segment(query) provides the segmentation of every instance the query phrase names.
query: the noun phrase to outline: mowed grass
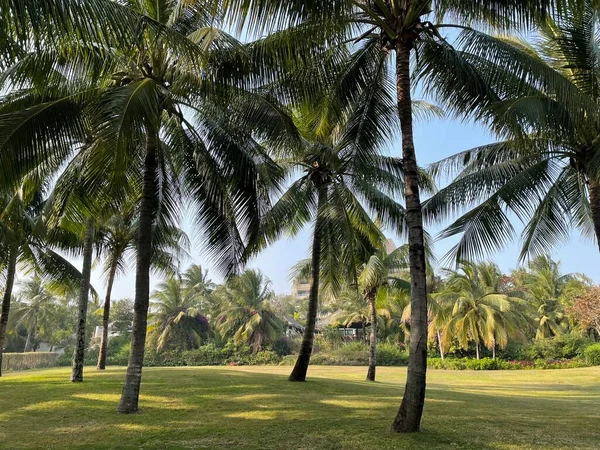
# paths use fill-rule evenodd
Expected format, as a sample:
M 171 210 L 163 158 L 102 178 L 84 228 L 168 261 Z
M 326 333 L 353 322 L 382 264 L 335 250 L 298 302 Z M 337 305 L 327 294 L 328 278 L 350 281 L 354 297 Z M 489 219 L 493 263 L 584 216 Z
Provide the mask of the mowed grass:
M 84 384 L 73 384 L 68 381 L 68 368 L 10 373 L 0 379 L 0 449 L 195 449 L 412 449 L 600 449 L 600 368 L 562 370 L 487 372 L 429 371 L 428 393 L 421 433 L 406 435 L 391 433 L 389 427 L 399 405 L 405 381 L 406 368 L 379 368 L 377 383 L 364 382 L 365 367 L 311 367 L 307 383 L 290 383 L 285 379 L 291 367 L 252 367 L 144 368 L 140 414 L 122 415 L 115 412 L 124 376 L 124 368 L 110 368 L 104 373 L 86 367 Z

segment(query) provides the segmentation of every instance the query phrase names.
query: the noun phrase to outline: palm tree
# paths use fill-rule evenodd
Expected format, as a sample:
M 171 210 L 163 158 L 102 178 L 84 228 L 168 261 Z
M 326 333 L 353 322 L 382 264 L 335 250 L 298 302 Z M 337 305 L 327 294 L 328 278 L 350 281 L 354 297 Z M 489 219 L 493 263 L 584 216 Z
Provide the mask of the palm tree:
M 282 333 L 284 329 L 284 322 L 272 310 L 270 302 L 274 295 L 271 289 L 270 282 L 260 271 L 250 269 L 228 281 L 225 287 L 222 309 L 216 321 L 218 328 L 223 335 L 231 335 L 235 344 L 248 343 L 253 349 L 255 353 L 260 350 L 268 343 L 273 343 Z
M 349 86 L 352 78 L 363 84 L 364 66 L 382 67 L 381 62 L 395 57 L 394 85 L 396 89 L 397 114 L 400 124 L 402 139 L 402 164 L 404 175 L 406 210 L 406 222 L 410 252 L 410 268 L 412 291 L 411 344 L 407 380 L 404 398 L 392 429 L 399 432 L 419 431 L 425 396 L 426 372 L 427 300 L 425 254 L 422 211 L 419 188 L 419 173 L 413 139 L 410 58 L 414 52 L 424 59 L 421 75 L 435 82 L 441 77 L 449 81 L 444 84 L 446 98 L 451 97 L 453 106 L 463 114 L 477 112 L 498 96 L 490 94 L 482 83 L 478 68 L 461 59 L 459 54 L 439 34 L 440 25 L 434 26 L 427 18 L 434 11 L 438 17 L 450 16 L 460 23 L 485 22 L 504 27 L 530 23 L 532 18 L 543 16 L 553 2 L 507 0 L 500 5 L 486 1 L 441 0 L 434 2 L 428 0 L 345 0 L 326 2 L 282 2 L 275 0 L 249 4 L 226 1 L 224 6 L 233 18 L 239 18 L 240 28 L 250 22 L 246 29 L 263 31 L 279 28 L 285 23 L 300 24 L 297 28 L 304 39 L 293 39 L 293 34 L 287 32 L 290 42 L 315 42 L 306 34 L 320 32 L 324 39 L 317 44 L 327 48 L 326 41 L 333 48 L 349 43 L 356 44 L 364 40 L 363 49 L 376 49 L 377 58 L 356 58 L 351 71 L 344 67 L 342 81 L 336 80 L 337 93 L 346 99 L 353 98 L 357 90 Z M 372 82 L 368 87 L 374 93 L 381 86 Z
M 532 43 L 517 39 L 491 40 L 482 35 L 472 35 L 464 39 L 464 51 L 479 59 L 484 53 L 490 60 L 490 69 L 484 76 L 487 82 L 492 80 L 510 94 L 507 99 L 494 105 L 495 127 L 507 131 L 505 140 L 463 152 L 438 163 L 431 168 L 445 176 L 456 175 L 454 181 L 431 200 L 426 208 L 432 216 L 446 215 L 466 207 L 468 211 L 445 230 L 441 236 L 462 235 L 454 251 L 457 259 L 470 259 L 501 248 L 516 236 L 508 213 L 513 214 L 524 223 L 521 257 L 544 254 L 569 237 L 570 231 L 574 229 L 600 243 L 600 181 L 595 147 L 600 97 L 600 78 L 597 32 L 600 15 L 600 8 L 592 2 L 572 2 L 555 20 L 548 18 L 538 23 L 539 38 Z M 515 76 L 515 72 L 529 74 L 525 80 Z
M 369 243 L 372 248 L 382 240 L 381 232 L 370 216 L 378 215 L 384 225 L 398 230 L 404 227 L 405 210 L 394 198 L 403 194 L 396 183 L 403 175 L 401 162 L 397 159 L 379 155 L 379 150 L 389 137 L 387 124 L 394 111 L 393 98 L 389 91 L 363 91 L 346 109 L 341 117 L 327 117 L 331 105 L 326 104 L 317 109 L 299 108 L 295 120 L 305 139 L 302 146 L 290 150 L 280 163 L 287 167 L 291 176 L 298 176 L 263 218 L 262 232 L 254 251 L 277 239 L 285 231 L 294 236 L 308 223 L 313 222 L 313 231 L 310 268 L 310 287 L 307 317 L 300 351 L 289 381 L 305 381 L 312 350 L 319 300 L 320 283 L 333 292 L 339 291 L 345 280 L 356 280 L 356 260 L 366 248 L 358 243 Z M 386 69 L 380 68 L 369 75 L 374 82 L 381 82 Z
M 211 295 L 217 286 L 208 276 L 208 269 L 204 270 L 201 265 L 193 264 L 183 273 L 183 280 L 186 291 L 186 295 L 191 296 L 203 312 L 206 312 L 207 307 L 211 304 Z
M 501 275 L 496 265 L 491 263 L 476 264 L 463 262 L 458 271 L 446 270 L 448 278 L 443 289 L 440 293 L 431 295 L 441 303 L 452 305 L 452 312 L 442 331 L 442 339 L 443 347 L 448 347 L 452 339 L 456 338 L 462 347 L 467 349 L 470 342 L 475 342 L 476 358 L 480 359 L 480 347 L 482 343 L 492 352 L 495 359 L 496 347 L 505 348 L 509 339 L 525 340 L 524 330 L 527 324 L 526 320 L 517 307 L 523 301 L 513 293 L 500 293 L 499 284 Z
M 157 351 L 161 351 L 170 346 L 187 349 L 198 348 L 206 338 L 208 327 L 208 322 L 194 297 L 189 295 L 185 286 L 180 278 L 170 278 L 159 285 L 158 289 L 152 294 L 152 308 L 155 312 L 151 316 L 152 322 L 148 328 L 149 332 L 158 331 Z
M 16 89 L 25 88 L 24 96 L 7 98 L 1 123 L 8 137 L 0 142 L 2 161 L 31 165 L 33 161 L 68 162 L 75 148 L 82 148 L 85 154 L 78 172 L 89 197 L 112 199 L 120 205 L 131 191 L 140 192 L 138 214 L 135 311 L 130 358 L 119 411 L 129 413 L 137 410 L 145 343 L 149 302 L 149 278 L 153 249 L 153 225 L 162 220 L 172 220 L 179 212 L 179 205 L 188 204 L 197 210 L 196 221 L 205 234 L 209 253 L 223 272 L 233 272 L 241 260 L 245 242 L 258 228 L 260 196 L 268 191 L 266 184 L 278 182 L 278 169 L 252 138 L 256 136 L 287 142 L 296 138 L 277 138 L 287 128 L 273 101 L 260 93 L 243 90 L 256 85 L 239 81 L 243 74 L 258 80 L 269 72 L 257 67 L 249 74 L 243 70 L 248 51 L 230 36 L 216 29 L 212 8 L 172 0 L 156 4 L 131 3 L 126 5 L 106 0 L 90 5 L 51 1 L 52 5 L 31 0 L 26 6 L 10 2 L 3 7 L 3 32 L 21 42 L 33 39 L 38 43 L 6 76 Z M 47 53 L 60 53 L 62 65 L 69 67 L 68 78 L 54 63 L 42 64 Z M 41 137 L 48 130 L 53 146 L 49 148 Z M 38 21 L 39 7 L 45 11 L 43 27 Z M 76 43 L 63 38 L 74 34 L 80 37 Z M 18 176 L 15 169 L 8 169 L 10 180 Z M 15 21 L 26 25 L 25 36 Z M 28 81 L 45 78 L 45 85 Z M 190 202 L 178 201 L 180 194 Z M 244 131 L 253 127 L 254 135 Z
M 74 382 L 83 382 L 83 376 L 84 360 L 86 345 L 86 324 L 88 309 L 88 305 L 93 254 L 94 249 L 93 247 L 95 236 L 95 218 L 89 218 L 85 225 L 85 233 L 83 245 L 83 259 L 82 274 L 78 305 L 78 317 L 76 327 L 76 338 L 72 361 L 72 369 L 70 381 Z
M 34 267 L 37 272 L 57 281 L 71 282 L 80 282 L 80 274 L 67 260 L 50 248 L 49 237 L 43 214 L 44 205 L 43 192 L 40 188 L 39 180 L 35 177 L 27 177 L 12 195 L 6 194 L 0 195 L 0 244 L 6 251 L 6 270 L 2 308 L 0 319 L 0 366 L 4 346 L 14 284 L 18 265 Z
M 29 352 L 33 350 L 39 328 L 48 328 L 55 320 L 57 311 L 56 298 L 47 285 L 38 274 L 33 277 L 22 284 L 19 293 L 20 299 L 10 320 L 15 326 L 22 325 L 27 329 L 27 337 L 24 351 Z
M 529 262 L 526 270 L 521 269 L 514 272 L 513 276 L 518 287 L 523 290 L 525 299 L 529 301 L 535 312 L 536 332 L 535 339 L 542 339 L 565 333 L 568 324 L 568 319 L 559 299 L 564 291 L 569 281 L 577 279 L 577 274 L 560 274 L 560 263 L 553 261 L 548 255 L 540 255 Z
M 126 270 L 127 262 L 134 252 L 137 226 L 135 219 L 135 209 L 131 207 L 120 214 L 115 214 L 102 224 L 99 231 L 100 235 L 99 241 L 105 255 L 104 272 L 107 278 L 106 292 L 103 310 L 103 319 L 102 323 L 103 329 L 100 346 L 97 369 L 104 370 L 106 362 L 112 288 L 116 276 Z M 179 256 L 189 247 L 187 237 L 183 231 L 174 226 L 169 226 L 164 230 L 155 230 L 153 238 L 153 268 L 163 273 L 175 273 Z
M 379 249 L 371 255 L 361 271 L 358 279 L 360 288 L 367 302 L 370 318 L 371 326 L 370 343 L 369 364 L 367 376 L 367 381 L 375 381 L 376 363 L 376 348 L 378 315 L 377 310 L 377 301 L 378 297 L 387 297 L 390 288 L 395 292 L 403 290 L 410 293 L 410 283 L 398 275 L 400 270 L 408 268 L 408 246 L 401 246 L 388 254 L 385 247 Z

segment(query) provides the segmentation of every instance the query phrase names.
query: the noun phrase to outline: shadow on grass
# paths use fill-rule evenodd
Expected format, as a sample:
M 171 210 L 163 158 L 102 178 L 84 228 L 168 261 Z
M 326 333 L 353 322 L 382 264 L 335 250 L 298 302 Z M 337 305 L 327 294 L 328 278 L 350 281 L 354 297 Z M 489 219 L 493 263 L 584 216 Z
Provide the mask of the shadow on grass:
M 374 383 L 339 379 L 311 378 L 307 383 L 289 383 L 285 375 L 218 368 L 146 369 L 142 387 L 141 414 L 121 415 L 115 413 L 124 374 L 123 370 L 111 370 L 106 373 L 89 373 L 86 383 L 74 384 L 55 378 L 28 377 L 13 379 L 0 388 L 0 448 L 148 448 L 339 449 L 353 448 L 368 449 L 474 449 L 483 450 L 517 448 L 553 449 L 597 449 L 600 417 L 595 406 L 600 395 L 598 390 L 575 385 L 557 384 L 520 384 L 505 386 L 490 384 L 472 386 L 448 382 L 430 383 L 422 433 L 411 435 L 397 435 L 388 430 L 400 401 L 402 385 L 388 382 Z

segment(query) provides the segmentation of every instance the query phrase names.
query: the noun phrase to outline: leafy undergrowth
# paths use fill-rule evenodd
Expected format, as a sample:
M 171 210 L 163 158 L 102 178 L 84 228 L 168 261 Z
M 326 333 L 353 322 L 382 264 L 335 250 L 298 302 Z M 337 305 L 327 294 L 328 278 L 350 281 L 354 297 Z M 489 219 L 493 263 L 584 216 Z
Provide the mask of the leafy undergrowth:
M 364 367 L 311 367 L 307 383 L 291 383 L 286 380 L 290 367 L 256 367 L 214 367 L 148 368 L 144 370 L 141 405 L 142 412 L 134 415 L 119 415 L 115 411 L 124 377 L 124 368 L 109 368 L 104 374 L 87 367 L 83 384 L 68 383 L 69 370 L 65 368 L 11 373 L 0 379 L 0 448 L 7 449 L 257 449 L 464 449 L 597 449 L 600 436 L 600 411 L 597 407 L 600 397 L 600 368 L 538 371 L 505 371 L 483 372 L 430 371 L 422 433 L 407 435 L 391 434 L 389 426 L 399 404 L 405 379 L 406 368 L 378 368 L 377 383 L 366 383 Z

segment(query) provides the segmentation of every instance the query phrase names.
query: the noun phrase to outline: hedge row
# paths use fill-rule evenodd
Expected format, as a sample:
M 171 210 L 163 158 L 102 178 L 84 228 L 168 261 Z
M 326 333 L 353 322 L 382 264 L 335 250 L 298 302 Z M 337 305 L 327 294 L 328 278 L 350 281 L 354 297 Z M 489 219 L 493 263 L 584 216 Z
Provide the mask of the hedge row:
M 26 353 L 4 353 L 2 359 L 2 371 L 15 370 L 20 370 L 55 367 L 59 354 L 54 352 L 28 352 Z
M 589 365 L 584 360 L 570 359 L 543 359 L 519 361 L 507 361 L 489 358 L 483 358 L 478 360 L 469 358 L 448 358 L 443 360 L 440 358 L 428 358 L 427 364 L 429 369 L 462 370 L 512 370 L 535 369 L 560 369 L 585 367 Z

